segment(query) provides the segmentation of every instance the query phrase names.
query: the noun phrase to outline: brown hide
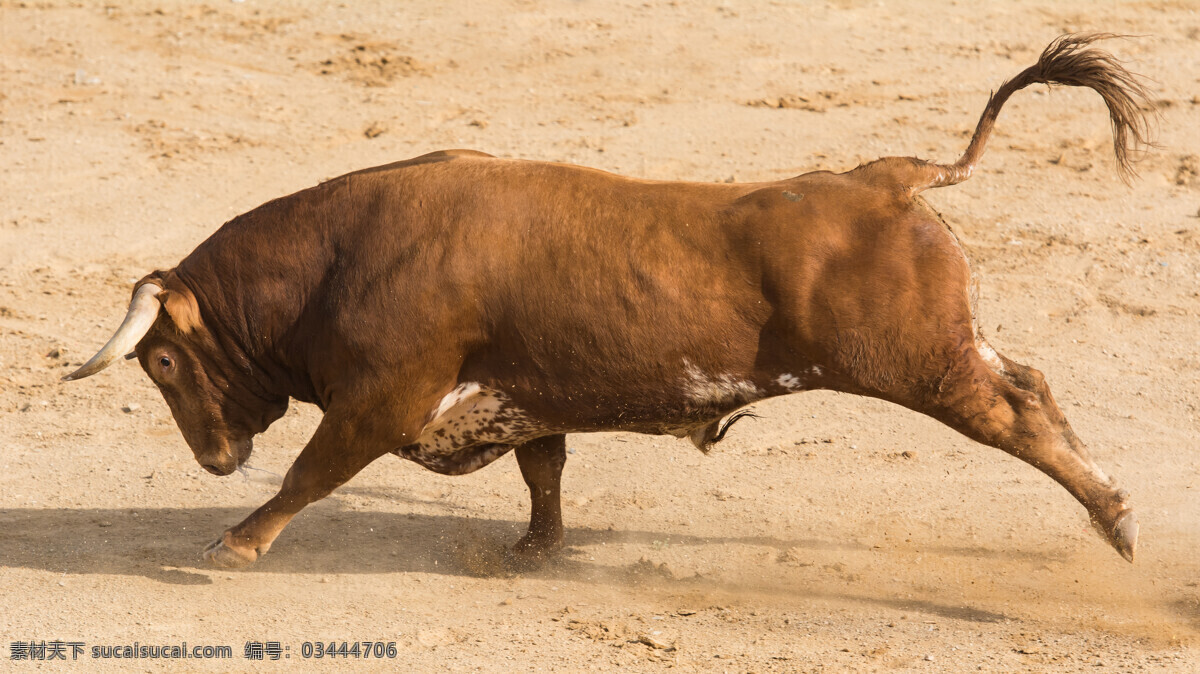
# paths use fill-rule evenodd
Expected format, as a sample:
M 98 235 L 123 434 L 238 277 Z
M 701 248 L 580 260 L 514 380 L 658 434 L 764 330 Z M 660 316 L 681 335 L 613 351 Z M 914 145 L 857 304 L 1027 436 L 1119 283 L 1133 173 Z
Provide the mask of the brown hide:
M 737 185 L 643 182 L 580 167 L 480 157 L 436 155 L 339 178 L 262 207 L 231 222 L 180 264 L 175 273 L 194 290 L 202 312 L 265 370 L 302 371 L 310 382 L 269 382 L 275 393 L 330 406 L 348 388 L 357 396 L 403 397 L 407 404 L 430 405 L 461 381 L 476 381 L 511 393 L 516 404 L 557 428 L 570 431 L 627 429 L 653 432 L 719 417 L 731 409 L 691 410 L 679 384 L 689 362 L 701 372 L 749 381 L 771 394 L 788 392 L 774 381 L 781 375 L 823 367 L 814 384 L 898 398 L 927 392 L 942 370 L 921 371 L 940 335 L 957 330 L 955 347 L 971 343 L 967 264 L 952 235 L 927 207 L 893 187 L 887 172 L 872 164 L 847 174 L 816 173 L 774 183 Z
M 469 473 L 513 448 L 532 494 L 531 527 L 514 551 L 537 558 L 562 543 L 559 485 L 566 432 L 620 430 L 688 436 L 703 449 L 722 437 L 736 410 L 758 399 L 819 387 L 872 396 L 907 406 L 1034 465 L 1064 486 L 1086 507 L 1098 529 L 1125 558 L 1132 560 L 1138 527 L 1126 494 L 1094 463 L 1060 411 L 1039 372 L 999 355 L 973 325 L 968 263 L 952 232 L 916 194 L 970 176 L 1005 99 L 1037 81 L 1091 87 L 1105 99 L 1116 131 L 1118 160 L 1125 166 L 1128 142 L 1143 140 L 1145 91 L 1110 56 L 1089 46 L 1095 35 L 1062 37 L 990 100 L 966 154 L 952 166 L 893 156 L 842 174 L 820 172 L 759 184 L 697 184 L 638 180 L 569 165 L 501 159 L 470 151 L 441 152 L 350 174 L 264 205 L 227 223 L 174 269 L 142 280 L 165 288 L 164 311 L 136 350 L 142 365 L 163 391 L 198 460 L 215 473 L 229 473 L 246 460 L 250 438 L 280 416 L 289 397 L 318 404 L 326 415 L 273 498 L 205 551 L 220 566 L 242 566 L 263 555 L 290 518 L 384 454 L 392 452 L 443 473 Z

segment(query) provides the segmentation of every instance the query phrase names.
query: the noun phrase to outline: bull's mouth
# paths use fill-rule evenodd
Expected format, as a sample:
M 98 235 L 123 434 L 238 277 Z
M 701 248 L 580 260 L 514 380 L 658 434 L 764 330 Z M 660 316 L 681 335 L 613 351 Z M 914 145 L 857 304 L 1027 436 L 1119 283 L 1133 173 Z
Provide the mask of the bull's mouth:
M 209 472 L 218 476 L 226 476 L 232 474 L 236 469 L 236 467 L 220 466 L 213 464 L 202 464 L 202 467 Z
M 253 443 L 251 438 L 237 440 L 230 443 L 230 447 L 219 455 L 216 460 L 201 461 L 201 466 L 210 473 L 219 476 L 227 476 L 237 471 L 251 456 L 253 449 Z

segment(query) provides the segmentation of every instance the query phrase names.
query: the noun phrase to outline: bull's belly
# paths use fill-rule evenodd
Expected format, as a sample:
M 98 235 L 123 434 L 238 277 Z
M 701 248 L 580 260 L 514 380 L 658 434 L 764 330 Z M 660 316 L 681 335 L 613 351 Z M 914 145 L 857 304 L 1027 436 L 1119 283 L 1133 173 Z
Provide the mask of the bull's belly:
M 727 375 L 707 376 L 685 361 L 684 373 L 677 386 L 668 387 L 653 408 L 653 413 L 638 415 L 618 415 L 605 419 L 602 414 L 592 419 L 568 423 L 563 419 L 552 420 L 529 412 L 516 404 L 507 393 L 472 382 L 461 383 L 441 400 L 415 442 L 395 450 L 396 454 L 436 472 L 454 475 L 469 473 L 485 466 L 517 446 L 548 435 L 571 432 L 625 431 L 686 437 L 704 451 L 723 436 L 726 425 L 719 423 L 740 407 L 765 397 L 807 389 L 808 385 L 795 375 L 785 374 L 761 385 Z
M 397 449 L 394 453 L 439 473 L 453 475 L 465 474 L 480 469 L 519 445 L 544 436 L 574 429 L 561 429 L 530 417 L 524 410 L 513 404 L 510 397 L 502 392 L 482 387 L 476 383 L 462 383 L 443 398 L 415 442 Z
M 592 421 L 574 423 L 554 422 L 532 415 L 513 401 L 507 393 L 473 383 L 462 383 L 441 400 L 415 442 L 395 450 L 396 454 L 436 472 L 449 475 L 461 475 L 480 469 L 518 446 L 544 436 L 567 432 L 626 431 L 650 434 L 668 434 L 680 437 L 693 437 L 693 442 L 705 449 L 692 433 L 713 424 L 724 415 L 720 413 L 696 416 L 694 409 L 688 416 L 665 409 L 654 415 L 656 419 Z

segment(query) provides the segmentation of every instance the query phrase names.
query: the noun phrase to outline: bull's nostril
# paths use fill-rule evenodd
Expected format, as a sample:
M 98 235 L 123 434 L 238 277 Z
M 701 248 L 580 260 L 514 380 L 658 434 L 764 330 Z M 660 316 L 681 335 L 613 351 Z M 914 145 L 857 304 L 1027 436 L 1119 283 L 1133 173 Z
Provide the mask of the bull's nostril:
M 217 475 L 224 475 L 216 466 L 209 464 L 202 464 L 202 467 L 212 474 Z

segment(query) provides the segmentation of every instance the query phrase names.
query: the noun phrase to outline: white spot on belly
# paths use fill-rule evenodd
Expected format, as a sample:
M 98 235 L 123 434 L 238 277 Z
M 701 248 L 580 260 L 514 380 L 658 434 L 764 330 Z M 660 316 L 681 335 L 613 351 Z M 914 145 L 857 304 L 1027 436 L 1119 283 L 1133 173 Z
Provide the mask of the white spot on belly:
M 805 370 L 800 376 L 790 373 L 784 373 L 775 379 L 775 383 L 790 392 L 796 392 L 812 390 L 813 386 L 811 384 L 813 380 L 821 377 L 823 373 L 822 367 L 816 365 L 812 365 Z
M 435 471 L 450 474 L 461 474 L 474 471 L 502 455 L 515 446 L 547 434 L 549 429 L 526 415 L 524 411 L 513 405 L 508 395 L 500 391 L 484 388 L 478 383 L 469 382 L 461 384 L 441 399 L 415 442 L 397 450 L 397 454 L 415 461 Z
M 807 390 L 804 384 L 799 378 L 792 374 L 786 373 L 779 376 L 775 381 L 775 383 L 791 392 L 797 392 Z
M 718 408 L 743 405 L 761 399 L 764 393 L 751 382 L 728 374 L 709 376 L 685 358 L 683 361 L 685 369 L 684 376 L 684 391 L 690 405 L 699 409 Z
M 480 394 L 481 387 L 476 383 L 462 383 L 441 400 L 431 420 L 431 424 L 447 414 L 447 412 L 456 406 Z

